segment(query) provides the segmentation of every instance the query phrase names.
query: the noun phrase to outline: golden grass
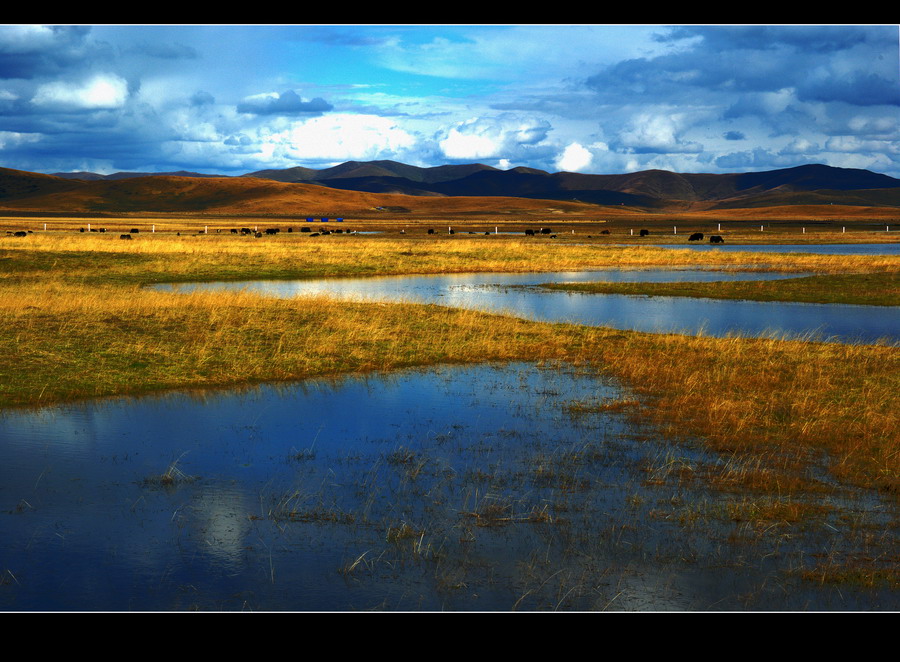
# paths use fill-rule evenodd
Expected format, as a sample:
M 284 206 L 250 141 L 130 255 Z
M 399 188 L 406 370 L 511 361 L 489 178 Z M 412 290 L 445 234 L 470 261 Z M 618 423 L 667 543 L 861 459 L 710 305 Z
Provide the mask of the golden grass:
M 125 242 L 112 235 L 46 233 L 16 239 L 6 238 L 0 245 L 0 262 L 4 278 L 40 277 L 46 269 L 64 273 L 69 280 L 142 283 L 187 280 L 225 280 L 271 278 L 481 272 L 496 271 L 515 272 L 590 269 L 696 268 L 777 270 L 787 272 L 848 273 L 874 273 L 900 270 L 896 256 L 790 254 L 777 256 L 748 252 L 699 252 L 653 247 L 565 242 L 511 236 L 436 238 L 421 235 L 402 238 L 337 235 L 313 238 L 298 232 L 259 239 L 224 235 L 136 235 L 137 239 Z

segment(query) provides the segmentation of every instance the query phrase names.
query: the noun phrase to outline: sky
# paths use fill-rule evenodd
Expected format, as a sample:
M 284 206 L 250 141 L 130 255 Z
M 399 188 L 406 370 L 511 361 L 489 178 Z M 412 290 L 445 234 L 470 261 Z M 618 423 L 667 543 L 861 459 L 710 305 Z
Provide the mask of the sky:
M 725 173 L 769 170 L 813 163 L 866 169 L 900 178 L 900 32 L 897 25 L 146 25 L 49 26 L 0 24 L 0 167 L 39 172 L 190 171 L 231 175 L 298 166 L 320 169 L 348 161 L 392 160 L 423 167 L 479 162 L 501 169 L 523 166 L 553 172 L 615 174 L 655 169 L 687 173 Z

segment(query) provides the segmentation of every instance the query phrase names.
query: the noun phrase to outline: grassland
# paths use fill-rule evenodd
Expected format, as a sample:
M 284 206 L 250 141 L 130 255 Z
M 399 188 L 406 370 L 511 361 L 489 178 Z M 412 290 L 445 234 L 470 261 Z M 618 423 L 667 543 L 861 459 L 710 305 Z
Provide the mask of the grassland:
M 834 344 L 772 339 L 689 337 L 536 322 L 430 305 L 338 302 L 324 298 L 274 299 L 246 292 L 177 294 L 147 290 L 143 285 L 160 282 L 359 276 L 380 274 L 539 271 L 594 268 L 706 267 L 716 269 L 775 269 L 790 273 L 828 274 L 818 280 L 798 279 L 787 296 L 794 298 L 817 282 L 827 289 L 853 291 L 895 283 L 900 266 L 896 258 L 883 257 L 672 251 L 650 246 L 616 246 L 609 243 L 559 242 L 499 236 L 335 236 L 313 238 L 296 233 L 258 239 L 218 235 L 143 235 L 121 242 L 117 234 L 39 233 L 0 241 L 0 407 L 33 406 L 75 399 L 177 388 L 207 388 L 436 364 L 493 361 L 567 361 L 614 377 L 635 395 L 634 415 L 654 424 L 672 441 L 698 439 L 725 459 L 702 477 L 713 487 L 781 501 L 827 488 L 810 470 L 823 456 L 833 481 L 900 495 L 900 436 L 895 397 L 900 391 L 900 354 L 895 346 Z
M 550 283 L 541 285 L 546 289 L 586 293 L 692 297 L 762 301 L 789 301 L 813 303 L 888 306 L 900 306 L 900 272 L 818 275 L 771 281 L 725 281 L 706 283 L 621 283 L 602 282 L 580 283 Z

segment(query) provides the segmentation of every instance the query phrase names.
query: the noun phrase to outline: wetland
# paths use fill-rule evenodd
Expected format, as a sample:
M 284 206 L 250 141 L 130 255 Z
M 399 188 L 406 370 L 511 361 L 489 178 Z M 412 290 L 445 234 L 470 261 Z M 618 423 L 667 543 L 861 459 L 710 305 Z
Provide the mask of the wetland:
M 650 329 L 611 324 L 608 311 L 580 320 L 576 312 L 607 296 L 543 291 L 555 272 L 560 282 L 691 281 L 773 284 L 822 275 L 868 274 L 882 284 L 897 273 L 897 256 L 666 250 L 655 247 L 530 243 L 511 237 L 423 240 L 393 236 L 331 237 L 331 244 L 294 236 L 264 244 L 223 237 L 156 237 L 121 243 L 105 237 L 40 237 L 28 244 L 2 244 L 0 479 L 0 604 L 4 610 L 319 610 L 893 610 L 900 606 L 896 494 L 900 493 L 896 404 L 898 373 L 896 306 L 838 306 L 838 316 L 858 321 L 887 310 L 887 327 L 863 338 L 819 323 L 797 330 L 773 325 L 773 312 L 764 331 L 695 329 L 685 322 Z M 668 298 L 658 314 L 647 306 L 659 296 L 632 296 L 643 316 L 668 319 L 693 297 Z M 559 298 L 565 313 L 552 316 L 523 296 Z M 400 293 L 384 291 L 383 281 L 406 282 Z M 869 287 L 848 279 L 829 289 Z

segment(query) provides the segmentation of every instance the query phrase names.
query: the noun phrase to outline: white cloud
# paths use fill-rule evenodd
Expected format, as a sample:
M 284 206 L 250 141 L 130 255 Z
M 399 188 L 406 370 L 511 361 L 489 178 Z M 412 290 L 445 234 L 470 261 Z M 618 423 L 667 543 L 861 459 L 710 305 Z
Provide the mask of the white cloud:
M 556 160 L 556 167 L 562 171 L 571 172 L 579 172 L 586 169 L 590 166 L 593 159 L 592 153 L 586 148 L 575 141 L 566 147 L 562 155 Z
M 452 159 L 479 159 L 497 156 L 499 151 L 499 145 L 495 142 L 496 136 L 468 133 L 454 127 L 448 133 L 446 138 L 439 143 L 446 157 Z
M 900 145 L 896 141 L 864 140 L 854 136 L 836 136 L 828 139 L 825 146 L 826 151 L 849 153 L 871 153 L 896 154 L 900 153 Z
M 531 118 L 524 118 L 512 115 L 501 115 L 497 117 L 485 118 L 472 118 L 458 123 L 447 131 L 443 138 L 438 140 L 438 145 L 447 158 L 461 160 L 495 158 L 509 159 L 518 155 L 524 147 L 534 146 L 545 140 L 551 128 L 548 122 Z
M 701 151 L 702 147 L 698 143 L 684 141 L 679 137 L 683 116 L 678 114 L 667 115 L 663 114 L 640 113 L 631 121 L 631 125 L 619 135 L 619 140 L 624 147 L 640 152 L 675 153 L 696 153 Z
M 40 140 L 40 136 L 37 134 L 29 134 L 17 132 L 4 131 L 0 131 L 0 149 L 11 147 L 27 143 L 36 142 Z
M 57 81 L 44 84 L 38 88 L 32 100 L 34 104 L 41 106 L 77 110 L 87 110 L 110 109 L 121 107 L 125 103 L 128 93 L 127 82 L 122 78 L 113 74 L 101 74 L 79 84 Z
M 780 151 L 781 154 L 787 154 L 804 155 L 814 154 L 819 152 L 819 145 L 805 138 L 800 137 L 793 140 Z
M 393 156 L 416 145 L 416 137 L 401 128 L 392 119 L 370 115 L 332 114 L 311 119 L 304 122 L 291 122 L 287 129 L 263 136 L 263 152 L 269 151 L 273 154 L 280 154 L 289 159 L 330 160 L 369 160 Z

